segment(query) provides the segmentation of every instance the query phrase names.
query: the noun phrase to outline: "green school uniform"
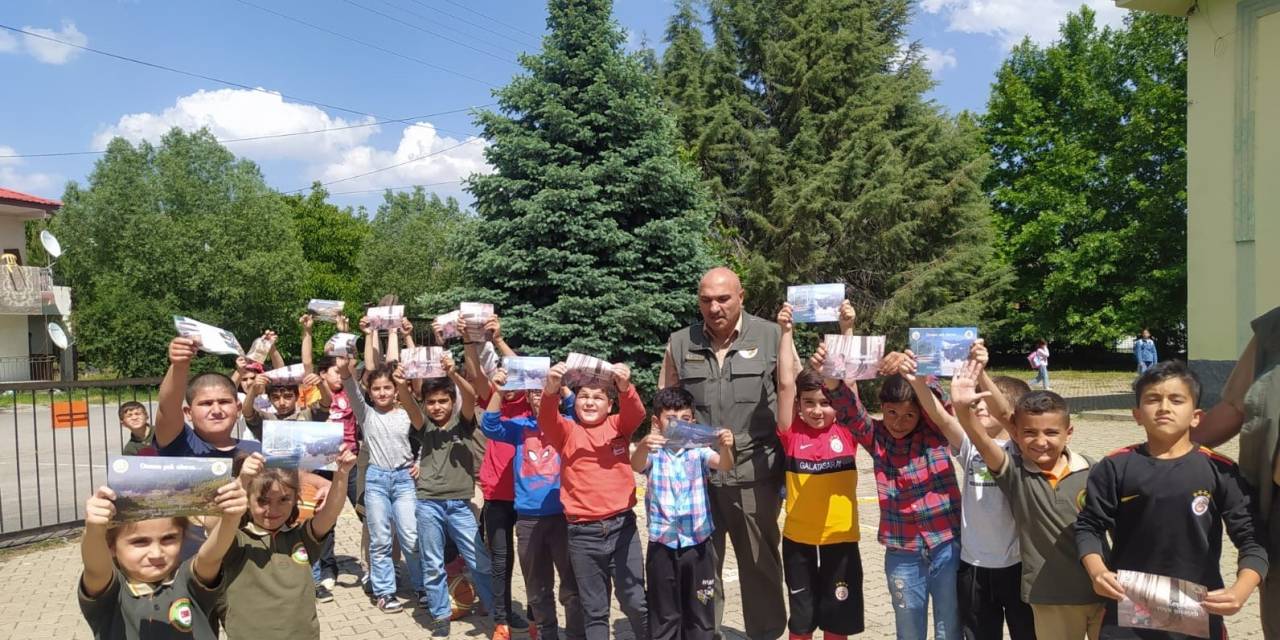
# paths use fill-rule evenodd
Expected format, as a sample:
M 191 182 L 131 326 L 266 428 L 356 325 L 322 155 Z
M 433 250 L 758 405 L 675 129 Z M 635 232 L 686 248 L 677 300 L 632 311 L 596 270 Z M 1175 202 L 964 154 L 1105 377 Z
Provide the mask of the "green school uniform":
M 96 640 L 180 639 L 185 640 L 216 640 L 216 636 L 210 627 L 209 616 L 218 598 L 218 585 L 206 586 L 201 584 L 192 571 L 190 559 L 181 563 L 171 579 L 157 584 L 130 581 L 117 567 L 107 589 L 95 597 L 89 597 L 85 594 L 82 580 L 77 588 L 81 611 Z
M 223 629 L 230 640 L 256 640 L 320 638 L 310 558 L 319 558 L 324 538 L 315 538 L 310 520 L 301 525 L 284 527 L 273 534 L 250 522 L 242 527 L 224 561 L 225 606 L 226 616 Z

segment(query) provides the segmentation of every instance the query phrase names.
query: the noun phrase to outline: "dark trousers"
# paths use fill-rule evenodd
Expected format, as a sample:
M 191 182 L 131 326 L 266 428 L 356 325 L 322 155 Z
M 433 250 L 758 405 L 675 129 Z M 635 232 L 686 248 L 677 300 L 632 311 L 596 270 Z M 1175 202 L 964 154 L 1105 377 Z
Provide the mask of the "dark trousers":
M 1030 606 L 1021 600 L 1020 589 L 1022 567 L 1021 563 L 1001 568 L 977 567 L 961 561 L 957 574 L 957 589 L 960 619 L 965 640 L 1002 640 L 1003 628 L 1007 624 L 1011 640 L 1035 640 L 1034 617 Z
M 716 603 L 715 612 L 717 635 L 723 618 L 724 604 L 723 569 L 726 551 L 726 534 L 735 549 L 745 631 L 749 640 L 774 640 L 783 634 L 787 627 L 787 616 L 782 593 L 783 576 L 778 519 L 782 503 L 780 482 L 765 480 L 745 485 L 708 487 L 715 532 L 712 539 L 717 561 Z
M 491 559 L 491 578 L 495 609 L 492 613 L 495 624 L 507 624 L 511 611 L 511 587 L 514 562 L 514 552 L 513 535 L 517 516 L 513 501 L 485 500 L 481 514 L 485 542 Z
M 584 614 L 568 549 L 568 526 L 563 514 L 545 516 L 519 516 L 515 526 L 518 556 L 525 582 L 527 603 L 532 624 L 537 628 L 539 640 L 558 640 L 558 626 L 555 597 L 555 573 L 560 573 L 559 601 L 566 611 L 566 635 L 569 640 L 583 640 L 585 636 Z
M 829 634 L 848 635 L 860 633 L 864 630 L 863 574 L 859 547 L 856 542 L 815 545 L 802 544 L 783 538 L 782 553 L 789 595 L 790 617 L 787 627 L 792 634 L 809 636 L 818 628 Z
M 568 541 L 569 553 L 585 617 L 585 631 L 587 640 L 608 640 L 610 636 L 609 616 L 611 587 L 615 589 L 620 608 L 629 621 L 636 640 L 650 640 L 642 555 L 634 512 L 628 511 L 601 520 L 568 522 Z
M 329 535 L 323 543 L 320 556 L 313 564 L 313 575 L 316 579 L 317 585 L 324 578 L 336 578 L 339 572 L 339 568 L 334 549 L 336 535 Z M 352 501 L 354 507 L 355 478 L 349 475 L 347 486 L 347 498 Z M 335 471 L 317 470 L 312 473 L 324 478 L 332 483 Z M 343 496 L 334 496 L 333 499 L 341 500 Z M 317 509 L 321 506 L 316 504 Z
M 714 635 L 714 608 L 715 568 L 714 553 L 708 540 L 690 547 L 674 549 L 657 542 L 649 542 L 646 563 L 646 574 L 650 627 L 653 640 L 711 640 Z

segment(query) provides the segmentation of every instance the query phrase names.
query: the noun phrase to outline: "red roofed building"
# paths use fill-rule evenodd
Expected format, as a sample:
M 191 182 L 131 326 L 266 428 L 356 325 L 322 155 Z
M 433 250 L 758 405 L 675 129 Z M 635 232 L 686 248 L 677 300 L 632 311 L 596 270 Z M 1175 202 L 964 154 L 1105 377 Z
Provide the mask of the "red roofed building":
M 0 264 L 0 382 L 51 379 L 60 353 L 49 338 L 46 330 L 47 322 L 56 321 L 66 326 L 71 310 L 70 288 L 53 286 L 52 277 L 45 265 L 29 265 L 26 248 L 26 222 L 50 217 L 62 205 L 58 201 L 27 194 L 0 186 L 0 252 L 5 254 Z

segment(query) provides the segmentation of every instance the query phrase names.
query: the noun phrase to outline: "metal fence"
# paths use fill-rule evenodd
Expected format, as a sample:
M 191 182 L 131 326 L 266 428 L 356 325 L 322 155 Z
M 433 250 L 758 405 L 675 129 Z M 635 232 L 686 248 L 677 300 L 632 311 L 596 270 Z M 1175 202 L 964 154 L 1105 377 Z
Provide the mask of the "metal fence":
M 39 381 L 54 380 L 57 363 L 57 355 L 32 355 L 30 356 L 12 356 L 0 357 L 0 381 L 23 381 L 32 380 Z
M 83 520 L 83 503 L 96 487 L 105 484 L 107 462 L 110 455 L 118 455 L 128 435 L 118 422 L 119 405 L 129 401 L 142 402 L 153 417 L 160 377 L 97 381 L 0 383 L 0 547 L 23 543 L 77 526 Z

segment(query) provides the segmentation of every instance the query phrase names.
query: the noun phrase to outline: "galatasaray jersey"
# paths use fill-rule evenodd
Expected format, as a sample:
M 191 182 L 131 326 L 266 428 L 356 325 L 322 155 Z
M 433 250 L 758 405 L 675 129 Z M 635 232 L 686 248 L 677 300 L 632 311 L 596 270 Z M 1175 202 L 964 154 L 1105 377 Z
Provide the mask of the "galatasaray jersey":
M 793 542 L 814 545 L 855 542 L 860 540 L 857 514 L 856 495 L 857 474 L 855 463 L 855 442 L 852 434 L 847 428 L 834 424 L 825 429 L 815 429 L 796 416 L 789 430 L 778 432 L 786 462 L 786 518 L 783 535 Z

